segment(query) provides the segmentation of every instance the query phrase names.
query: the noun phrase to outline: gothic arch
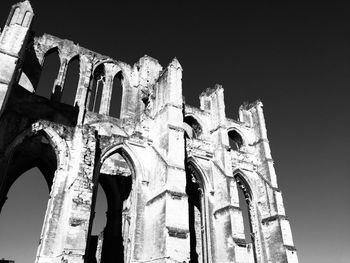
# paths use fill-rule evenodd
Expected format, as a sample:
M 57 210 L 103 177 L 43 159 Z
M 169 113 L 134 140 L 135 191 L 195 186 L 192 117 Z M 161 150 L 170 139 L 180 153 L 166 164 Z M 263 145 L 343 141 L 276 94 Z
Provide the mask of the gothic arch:
M 235 169 L 233 172 L 233 177 L 235 178 L 239 178 L 246 188 L 250 198 L 252 202 L 255 202 L 255 195 L 253 191 L 252 190 L 251 185 L 253 185 L 250 181 L 250 180 L 246 174 L 240 169 Z
M 211 255 L 210 230 L 209 199 L 209 194 L 212 193 L 211 189 L 211 185 L 205 173 L 193 158 L 190 158 L 186 164 L 186 192 L 188 197 L 189 217 L 190 252 L 190 263 L 205 263 L 210 262 Z
M 66 70 L 64 83 L 62 88 L 61 101 L 62 102 L 69 105 L 75 106 L 74 103 L 76 96 L 79 84 L 81 67 L 81 62 L 79 54 L 76 54 L 67 59 L 67 66 Z
M 29 137 L 41 132 L 45 134 L 45 135 L 51 144 L 56 153 L 57 161 L 57 167 L 61 167 L 67 162 L 67 158 L 70 158 L 69 155 L 68 145 L 66 143 L 54 129 L 48 126 L 44 127 L 46 125 L 40 122 L 35 122 L 37 123 L 32 124 L 32 127 L 24 131 L 17 136 L 7 148 L 4 155 L 8 158 L 12 155 L 14 150 L 19 144 L 23 142 L 24 138 Z
M 30 23 L 32 19 L 32 12 L 28 11 L 26 11 L 22 21 L 21 20 L 21 25 L 25 27 L 29 27 Z
M 242 132 L 235 128 L 232 127 L 227 129 L 227 134 L 229 141 L 229 142 L 231 149 L 235 150 L 239 150 L 246 145 L 247 141 L 245 137 Z
M 214 189 L 212 181 L 210 179 L 207 174 L 198 163 L 196 159 L 193 157 L 189 157 L 187 160 L 187 164 L 192 166 L 196 171 L 199 176 L 201 177 L 200 179 L 203 183 L 203 185 L 204 189 L 207 194 L 211 193 L 212 195 L 214 192 L 213 188 Z
M 54 85 L 62 63 L 60 56 L 59 49 L 57 46 L 49 48 L 43 55 L 41 59 L 37 56 L 41 67 L 40 74 L 37 84 L 35 88 L 35 93 L 40 96 L 50 99 L 53 93 Z
M 245 229 L 245 239 L 247 247 L 247 252 L 254 258 L 254 262 L 258 262 L 258 257 L 257 250 L 261 251 L 261 247 L 260 226 L 261 225 L 260 214 L 256 203 L 256 199 L 252 190 L 250 181 L 249 180 L 245 173 L 243 173 L 240 169 L 236 169 L 233 173 L 234 179 L 237 185 L 237 191 L 241 191 L 245 199 L 246 200 L 238 200 L 245 204 L 246 202 L 247 215 L 242 214 L 244 220 L 245 216 L 248 221 L 245 225 L 249 225 L 249 229 Z M 247 242 L 246 235 L 248 235 L 248 231 L 250 236 L 250 242 Z M 243 206 L 241 207 L 243 214 L 244 212 Z
M 20 7 L 17 6 L 17 7 L 13 9 L 11 16 L 10 14 L 11 19 L 10 21 L 10 25 L 15 24 L 19 21 L 18 20 L 20 13 Z
M 114 78 L 115 76 L 116 75 L 121 72 L 122 75 L 124 79 L 125 84 L 129 85 L 128 84 L 130 83 L 126 69 L 122 64 L 123 63 L 118 63 L 118 62 L 112 59 L 104 59 L 106 60 L 101 60 L 97 62 L 93 65 L 93 67 L 92 71 L 94 75 L 95 70 L 100 66 L 108 63 L 113 64 L 120 69 L 118 70 L 116 70 L 112 77 Z
M 191 131 L 186 131 L 187 136 L 190 137 L 190 136 L 193 138 L 199 138 L 203 133 L 203 125 L 201 121 L 200 121 L 198 117 L 192 114 L 186 114 L 184 118 L 185 130 L 187 129 L 185 128 L 191 129 L 192 136 L 189 134 L 187 134 Z
M 91 80 L 89 86 L 88 99 L 87 104 L 88 102 L 88 109 L 93 112 L 98 113 L 100 109 L 103 91 L 106 79 L 105 67 L 104 64 L 99 64 L 98 66 L 93 68 L 91 76 Z
M 102 59 L 104 60 L 100 60 L 96 62 L 93 66 L 92 72 L 93 70 L 94 72 L 96 68 L 102 64 L 106 64 L 109 63 L 114 64 L 120 68 L 122 71 L 122 69 L 116 61 L 112 59 Z
M 118 143 L 105 148 L 101 154 L 101 159 L 100 157 L 99 165 L 103 165 L 101 164 L 109 157 L 115 153 L 120 152 L 121 154 L 125 159 L 128 163 L 128 165 L 134 169 L 133 174 L 134 177 L 133 180 L 137 180 L 141 182 L 143 181 L 147 181 L 148 183 L 148 178 L 145 178 L 145 175 L 143 167 L 136 155 L 127 143 Z
M 121 69 L 120 69 L 116 71 L 118 72 L 114 74 L 113 75 L 111 79 L 112 79 L 112 85 L 111 83 L 112 88 L 110 100 L 109 116 L 117 118 L 120 118 L 121 114 L 123 97 L 124 91 L 124 85 L 125 81 L 123 73 Z
M 39 122 L 32 125 L 32 127 L 24 131 L 15 138 L 6 149 L 4 156 L 5 156 L 4 161 L 6 162 L 4 171 L 5 176 L 8 172 L 8 165 L 13 158 L 16 151 L 26 138 L 32 137 L 36 135 L 40 135 L 46 138 L 51 146 L 55 153 L 56 161 L 56 170 L 60 169 L 61 170 L 66 170 L 69 158 L 69 153 L 68 146 L 64 140 L 55 132 L 53 128 L 49 127 L 43 127 Z
M 94 64 L 92 70 L 93 74 L 97 68 L 101 65 L 105 64 L 106 63 L 114 63 L 116 62 L 111 59 L 106 59 L 104 60 L 100 60 L 95 63 Z
M 43 123 L 37 122 L 29 128 L 21 133 L 7 146 L 1 166 L 2 171 L 3 170 L 0 187 L 0 211 L 4 204 L 7 195 L 14 182 L 25 172 L 34 167 L 41 167 L 39 163 L 44 162 L 44 166 L 48 165 L 46 172 L 41 171 L 47 183 L 49 190 L 48 196 L 49 196 L 45 214 L 43 218 L 44 223 L 41 232 L 37 234 L 39 235 L 41 240 L 37 252 L 38 253 L 48 237 L 43 235 L 44 229 L 48 227 L 47 223 L 54 210 L 54 206 L 61 205 L 57 203 L 54 205 L 51 199 L 53 191 L 58 191 L 58 196 L 63 195 L 64 188 L 59 188 L 56 183 L 60 175 L 65 173 L 68 168 L 67 161 L 69 158 L 69 153 L 68 148 L 64 140 L 56 133 L 52 127 L 47 126 Z M 41 146 L 38 150 L 39 158 L 45 160 L 30 159 L 23 163 L 22 150 L 27 149 L 32 153 L 34 148 L 30 148 L 32 142 L 35 143 L 34 146 Z M 23 166 L 18 169 L 15 166 Z M 53 165 L 52 161 L 56 161 Z
M 68 63 L 68 65 L 74 60 L 79 60 L 79 70 L 81 67 L 81 57 L 79 53 L 75 53 L 67 59 Z
M 142 179 L 142 169 L 140 164 L 129 146 L 123 143 L 110 146 L 104 149 L 100 156 L 99 160 L 95 169 L 94 182 L 95 187 L 93 200 L 96 201 L 97 195 L 97 188 L 99 183 L 107 196 L 107 219 L 106 226 L 102 233 L 102 241 L 95 242 L 94 244 L 91 236 L 92 222 L 90 223 L 89 232 L 89 239 L 87 247 L 89 258 L 93 262 L 94 255 L 100 251 L 100 258 L 101 262 L 111 262 L 111 256 L 119 262 L 129 262 L 133 255 L 132 254 L 134 244 L 135 234 L 133 230 L 136 224 L 137 210 L 137 200 L 140 189 L 139 186 Z M 126 163 L 131 172 L 130 181 L 127 176 L 116 175 L 107 176 L 102 173 L 103 164 L 111 157 L 119 155 Z M 114 187 L 113 185 L 114 181 L 121 182 L 122 188 Z M 92 206 L 94 210 L 95 202 Z M 102 245 L 98 247 L 98 242 Z M 114 244 L 112 249 L 111 244 Z
M 47 56 L 55 52 L 57 52 L 61 64 L 61 51 L 57 43 L 56 43 L 50 46 L 45 46 L 43 51 L 42 51 L 40 55 L 37 54 L 37 57 L 41 66 L 44 66 L 45 60 Z

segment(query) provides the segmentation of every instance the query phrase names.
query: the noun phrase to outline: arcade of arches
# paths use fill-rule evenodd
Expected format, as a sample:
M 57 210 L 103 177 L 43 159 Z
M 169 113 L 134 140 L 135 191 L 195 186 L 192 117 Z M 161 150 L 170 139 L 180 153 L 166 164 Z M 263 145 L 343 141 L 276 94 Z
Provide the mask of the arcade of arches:
M 78 263 L 141 262 L 164 263 L 168 262 L 215 263 L 229 262 L 252 263 L 297 263 L 298 259 L 275 170 L 266 128 L 262 102 L 246 103 L 239 108 L 238 120 L 226 117 L 223 86 L 219 85 L 204 90 L 199 96 L 199 108 L 187 105 L 183 96 L 182 76 L 184 71 L 176 57 L 164 67 L 155 59 L 145 55 L 132 65 L 82 47 L 74 42 L 47 34 L 37 35 L 33 30 L 34 11 L 29 1 L 25 0 L 12 6 L 9 17 L 0 34 L 0 200 L 1 218 L 8 211 L 6 198 L 13 199 L 11 192 L 28 176 L 27 171 L 34 171 L 47 184 L 49 189 L 43 216 L 38 221 L 43 222 L 41 232 L 34 237 L 38 242 L 37 252 L 32 255 L 36 263 Z M 37 193 L 34 179 L 28 185 L 30 196 Z M 99 211 L 99 202 L 105 195 L 105 211 Z M 0 233 L 0 243 L 11 241 Z M 12 250 L 13 258 L 18 253 Z M 16 258 L 16 263 L 25 263 Z

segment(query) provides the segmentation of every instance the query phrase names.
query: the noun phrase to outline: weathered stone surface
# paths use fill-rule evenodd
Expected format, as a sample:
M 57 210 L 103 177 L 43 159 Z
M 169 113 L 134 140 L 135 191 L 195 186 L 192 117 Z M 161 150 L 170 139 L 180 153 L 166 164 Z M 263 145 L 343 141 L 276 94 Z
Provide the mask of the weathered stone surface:
M 226 118 L 223 88 L 219 85 L 205 91 L 200 96 L 200 109 L 184 104 L 182 94 L 182 67 L 176 58 L 165 69 L 154 59 L 146 55 L 132 66 L 81 47 L 73 42 L 49 35 L 35 36 L 31 29 L 33 13 L 28 0 L 13 6 L 0 38 L 0 164 L 3 172 L 0 177 L 0 211 L 6 199 L 7 193 L 14 181 L 25 171 L 37 165 L 43 173 L 51 190 L 36 259 L 37 263 L 72 262 L 181 262 L 298 263 L 297 256 L 274 169 L 261 102 L 240 106 L 238 121 Z M 37 96 L 36 91 L 46 54 L 57 48 L 61 64 L 54 87 L 48 87 L 52 92 L 50 99 Z M 80 74 L 74 105 L 61 103 L 67 69 L 70 60 L 78 56 L 80 60 Z M 106 193 L 108 206 L 106 227 L 99 237 L 91 235 L 98 184 Z M 122 91 L 120 118 L 110 117 L 113 82 L 117 75 L 121 78 Z M 251 242 L 245 238 L 243 212 L 239 199 L 240 190 L 247 205 Z M 93 88 L 93 79 L 102 86 L 100 106 L 97 106 Z

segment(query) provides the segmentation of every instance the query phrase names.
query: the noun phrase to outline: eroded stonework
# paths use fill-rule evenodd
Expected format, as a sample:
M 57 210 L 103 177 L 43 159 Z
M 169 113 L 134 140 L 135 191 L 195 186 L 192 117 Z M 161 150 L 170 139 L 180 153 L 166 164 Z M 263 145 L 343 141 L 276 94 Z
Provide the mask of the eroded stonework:
M 182 67 L 175 58 L 165 69 L 153 58 L 144 56 L 133 66 L 83 48 L 73 43 L 47 34 L 36 37 L 31 28 L 34 13 L 28 0 L 13 6 L 0 38 L 0 170 L 0 210 L 5 202 L 8 191 L 15 180 L 27 170 L 38 166 L 48 183 L 50 194 L 36 258 L 36 263 L 129 262 L 171 262 L 298 263 L 297 256 L 293 242 L 288 218 L 285 214 L 281 192 L 278 187 L 266 131 L 261 101 L 240 106 L 238 120 L 228 119 L 225 114 L 224 91 L 220 84 L 200 94 L 200 109 L 185 104 L 182 95 Z M 46 55 L 57 50 L 60 60 L 60 68 L 49 99 L 38 95 L 36 91 Z M 105 191 L 108 203 L 107 222 L 103 232 L 97 236 L 91 235 L 98 184 Z M 74 103 L 70 105 L 62 103 L 66 73 L 70 61 L 77 58 L 80 62 L 80 74 Z M 110 117 L 113 82 L 118 76 L 122 87 L 120 118 Z M 245 235 L 243 213 L 239 198 L 239 190 L 245 200 L 250 228 L 250 240 Z M 96 95 L 102 86 L 100 98 Z

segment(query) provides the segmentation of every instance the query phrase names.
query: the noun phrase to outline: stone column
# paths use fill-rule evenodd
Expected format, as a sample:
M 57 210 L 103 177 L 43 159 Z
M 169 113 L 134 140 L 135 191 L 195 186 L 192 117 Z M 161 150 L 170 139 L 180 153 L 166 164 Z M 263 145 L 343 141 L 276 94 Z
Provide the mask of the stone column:
M 51 263 L 62 251 L 62 240 L 64 239 L 65 231 L 63 227 L 65 219 L 67 215 L 64 208 L 67 206 L 67 199 L 64 193 L 67 186 L 67 170 L 63 167 L 59 167 L 55 173 L 55 178 L 53 182 L 52 189 L 50 193 L 50 198 L 48 201 L 47 209 L 40 238 L 39 246 L 37 252 L 36 263 Z
M 89 230 L 89 222 L 91 218 L 91 208 L 93 195 L 93 191 L 95 187 L 93 183 L 93 175 L 95 160 L 96 141 L 93 129 L 85 127 L 83 128 L 76 128 L 74 138 L 72 143 L 73 147 L 71 151 L 70 168 L 68 187 L 66 190 L 67 199 L 67 205 L 68 217 L 64 227 L 65 230 L 64 247 L 62 251 L 61 262 L 77 263 L 83 263 L 84 261 Z
M 65 79 L 68 65 L 68 59 L 64 56 L 62 56 L 62 58 L 60 54 L 60 60 L 61 63 L 58 75 L 54 83 L 53 92 L 52 90 L 51 100 L 60 102 L 62 96 Z
M 239 254 L 245 255 L 245 245 L 243 229 L 243 219 L 241 211 L 239 207 L 238 198 L 238 193 L 233 182 L 232 165 L 230 155 L 228 148 L 229 144 L 226 123 L 226 119 L 224 97 L 223 89 L 221 85 L 215 85 L 215 87 L 208 89 L 200 95 L 201 109 L 210 113 L 210 131 L 212 138 L 212 142 L 216 146 L 212 160 L 213 163 L 210 169 L 214 188 L 214 194 L 212 200 L 212 214 L 210 216 L 214 218 L 212 222 L 210 234 L 212 235 L 212 258 L 213 262 L 235 262 L 240 259 Z
M 86 112 L 87 108 L 89 102 L 88 101 L 90 82 L 92 77 L 92 64 L 90 60 L 91 59 L 86 56 L 81 56 L 80 59 L 80 74 L 77 91 L 75 99 L 74 106 L 78 106 L 79 108 L 79 113 L 77 123 L 79 124 L 83 124 L 85 112 Z
M 114 64 L 109 63 L 105 63 L 107 64 L 104 64 L 105 68 L 105 78 L 106 78 L 105 82 L 103 86 L 101 101 L 99 111 L 100 114 L 104 114 L 108 116 L 110 107 L 111 101 L 114 74 L 116 73 L 116 69 Z
M 153 228 L 156 245 L 147 244 L 148 249 L 153 249 L 153 253 L 144 254 L 143 260 L 151 260 L 156 263 L 165 262 L 188 262 L 190 258 L 190 244 L 188 222 L 188 203 L 185 189 L 186 185 L 184 134 L 182 126 L 183 121 L 182 104 L 182 68 L 178 61 L 174 59 L 157 83 L 155 89 L 156 95 L 154 105 L 155 116 L 154 125 L 150 129 L 150 136 L 153 141 L 153 145 L 157 160 L 162 160 L 163 165 L 157 165 L 158 181 L 156 185 L 150 180 L 151 188 L 155 188 L 147 203 L 146 212 L 146 216 L 150 216 L 149 220 L 155 220 L 156 224 L 147 224 L 146 229 Z
M 255 144 L 254 144 L 256 155 L 260 160 L 260 165 L 258 165 L 256 173 L 263 178 L 265 187 L 258 188 L 259 192 L 255 194 L 265 198 L 260 198 L 260 210 L 261 218 L 260 224 L 263 241 L 263 249 L 267 255 L 267 259 L 272 262 L 294 263 L 298 262 L 297 254 L 294 245 L 288 218 L 285 213 L 281 191 L 277 187 L 277 179 L 275 171 L 266 129 L 265 121 L 261 102 L 258 101 L 241 109 L 241 114 L 242 121 L 250 122 L 255 134 Z M 249 118 L 246 116 L 252 116 Z

